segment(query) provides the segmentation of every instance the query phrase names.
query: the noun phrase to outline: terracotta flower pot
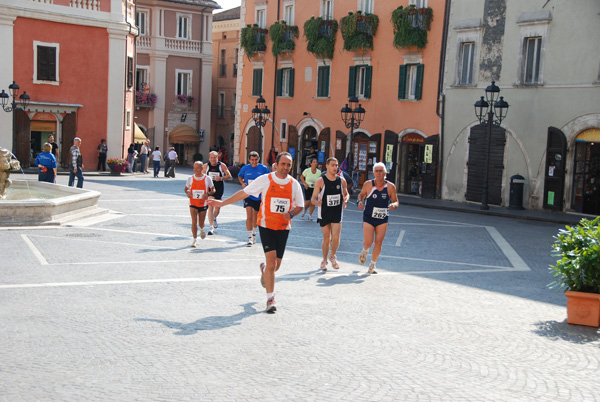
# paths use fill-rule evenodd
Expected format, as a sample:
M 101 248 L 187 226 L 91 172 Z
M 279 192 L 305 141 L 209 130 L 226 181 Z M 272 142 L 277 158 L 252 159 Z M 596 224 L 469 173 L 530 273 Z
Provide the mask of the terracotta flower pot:
M 567 298 L 567 323 L 572 324 L 589 326 L 594 327 L 600 327 L 600 294 L 570 291 L 566 291 L 565 294 Z

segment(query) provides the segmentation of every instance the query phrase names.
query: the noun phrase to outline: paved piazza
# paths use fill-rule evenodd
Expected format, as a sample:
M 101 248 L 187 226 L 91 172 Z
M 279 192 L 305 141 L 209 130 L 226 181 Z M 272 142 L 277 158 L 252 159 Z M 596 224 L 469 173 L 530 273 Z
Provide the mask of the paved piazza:
M 321 233 L 317 223 L 295 218 L 283 264 L 276 283 L 277 314 L 264 314 L 266 296 L 259 282 L 258 264 L 264 259 L 261 246 L 246 247 L 245 214 L 240 203 L 222 209 L 216 235 L 199 242 L 199 247 L 191 250 L 190 219 L 183 188 L 188 169 L 179 171 L 175 180 L 148 176 L 86 176 L 85 187 L 102 192 L 99 205 L 112 211 L 100 217 L 62 227 L 0 229 L 0 401 L 168 400 L 261 401 L 591 401 L 600 399 L 600 333 L 597 329 L 567 325 L 565 296 L 545 287 L 552 279 L 548 270 L 552 237 L 562 225 L 404 206 L 393 212 L 377 274 L 369 277 L 357 260 L 362 244 L 361 214 L 353 204 L 345 211 L 338 271 L 319 272 Z M 226 197 L 241 188 L 236 184 L 226 184 Z M 67 176 L 59 176 L 59 184 L 66 184 Z

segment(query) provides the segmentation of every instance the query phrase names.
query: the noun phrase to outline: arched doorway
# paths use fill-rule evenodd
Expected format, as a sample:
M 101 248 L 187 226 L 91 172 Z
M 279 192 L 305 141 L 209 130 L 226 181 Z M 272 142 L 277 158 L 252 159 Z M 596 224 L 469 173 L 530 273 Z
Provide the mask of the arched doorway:
M 315 128 L 311 126 L 307 126 L 302 133 L 302 139 L 301 148 L 302 152 L 301 161 L 300 171 L 303 171 L 308 165 L 308 159 L 310 159 L 317 156 L 318 146 L 317 132 Z
M 243 163 L 247 163 L 249 153 L 254 151 L 260 154 L 260 150 L 261 132 L 259 128 L 253 125 L 249 129 L 247 133 L 246 144 L 246 161 L 243 161 Z M 260 162 L 263 163 L 263 159 L 261 154 Z
M 422 173 L 421 168 L 424 158 L 425 142 L 425 138 L 420 135 L 415 133 L 403 135 L 401 142 L 399 161 L 400 171 L 400 182 L 398 188 L 399 191 L 405 194 L 411 194 L 420 195 L 422 186 Z
M 592 128 L 582 132 L 575 140 L 575 162 L 574 166 L 572 208 L 576 211 L 587 214 L 600 215 L 600 128 Z
M 194 154 L 196 154 L 198 150 L 199 138 L 198 132 L 193 128 L 185 124 L 180 124 L 173 128 L 169 134 L 169 143 L 174 147 L 178 157 L 180 165 L 187 165 L 193 163 L 194 159 Z M 208 155 L 203 155 L 203 157 L 208 157 Z

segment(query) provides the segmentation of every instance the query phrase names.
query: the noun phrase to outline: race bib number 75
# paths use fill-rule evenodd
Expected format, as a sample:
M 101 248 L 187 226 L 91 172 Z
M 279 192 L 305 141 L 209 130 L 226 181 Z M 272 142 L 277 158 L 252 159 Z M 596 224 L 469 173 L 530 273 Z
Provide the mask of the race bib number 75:
M 272 199 L 271 197 L 270 207 L 270 211 L 273 213 L 280 213 L 282 214 L 287 212 L 290 210 L 290 206 L 291 200 L 286 198 L 279 198 L 273 197 Z

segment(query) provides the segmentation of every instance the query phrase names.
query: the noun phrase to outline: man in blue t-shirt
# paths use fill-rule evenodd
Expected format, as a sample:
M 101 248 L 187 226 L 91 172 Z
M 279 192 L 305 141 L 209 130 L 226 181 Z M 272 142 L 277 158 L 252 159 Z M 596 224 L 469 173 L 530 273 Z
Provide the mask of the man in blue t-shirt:
M 264 165 L 258 163 L 260 158 L 258 152 L 252 151 L 249 155 L 249 164 L 242 167 L 238 174 L 238 178 L 243 188 L 262 175 L 270 173 L 270 170 Z M 244 199 L 244 206 L 247 213 L 246 226 L 248 233 L 248 237 L 247 246 L 250 247 L 256 242 L 257 214 L 260 208 L 261 201 L 260 197 L 249 196 Z

